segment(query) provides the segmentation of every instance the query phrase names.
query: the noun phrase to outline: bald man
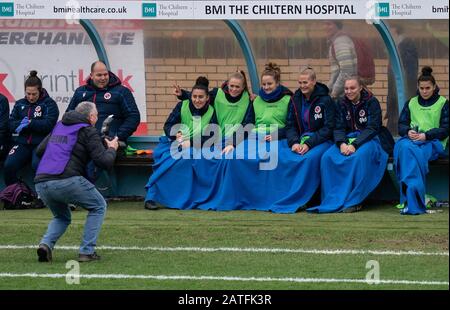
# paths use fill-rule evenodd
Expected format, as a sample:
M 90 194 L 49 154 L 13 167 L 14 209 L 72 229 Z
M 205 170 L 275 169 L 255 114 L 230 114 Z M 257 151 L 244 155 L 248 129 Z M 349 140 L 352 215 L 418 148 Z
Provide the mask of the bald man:
M 76 89 L 71 101 L 66 111 L 74 110 L 79 103 L 83 101 L 89 101 L 95 103 L 98 113 L 98 120 L 95 126 L 99 133 L 103 122 L 108 115 L 114 115 L 114 119 L 111 124 L 109 134 L 110 137 L 118 137 L 120 141 L 126 142 L 128 137 L 132 135 L 137 128 L 140 122 L 140 114 L 133 96 L 130 90 L 122 85 L 120 80 L 116 75 L 109 71 L 104 63 L 100 61 L 96 61 L 91 66 L 91 72 L 86 84 Z

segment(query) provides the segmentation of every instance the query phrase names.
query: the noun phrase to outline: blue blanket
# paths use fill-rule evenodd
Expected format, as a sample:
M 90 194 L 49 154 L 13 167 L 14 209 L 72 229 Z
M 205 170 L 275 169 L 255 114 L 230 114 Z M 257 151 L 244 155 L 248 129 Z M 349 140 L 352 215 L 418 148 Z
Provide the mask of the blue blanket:
M 429 173 L 428 162 L 432 160 L 436 160 L 439 156 L 444 154 L 443 146 L 440 141 L 436 140 L 428 141 L 413 141 L 405 137 L 397 141 L 394 148 L 394 161 L 395 169 L 399 183 L 400 193 L 400 203 L 406 205 L 401 211 L 402 214 L 409 214 L 414 215 L 426 213 L 426 205 L 425 201 L 426 189 L 426 175 Z
M 286 140 L 268 142 L 251 139 L 246 140 L 236 147 L 233 153 L 223 157 L 214 152 L 217 158 L 209 159 L 193 159 L 194 154 L 201 151 L 190 149 L 183 152 L 191 152 L 191 159 L 174 159 L 170 154 L 170 142 L 163 137 L 154 152 L 155 163 L 153 167 L 154 171 L 146 187 L 147 191 L 146 201 L 151 200 L 170 208 L 181 209 L 228 210 L 258 210 L 271 211 L 277 213 L 292 213 L 296 211 L 310 200 L 320 183 L 319 173 L 321 156 L 331 146 L 329 142 L 317 146 L 302 156 L 292 152 L 288 146 Z
M 387 165 L 388 155 L 382 148 L 378 138 L 377 137 L 358 148 L 356 152 L 351 155 L 347 156 L 341 154 L 339 148 L 335 145 L 328 150 L 322 157 L 321 164 L 321 196 L 322 200 L 320 205 L 306 210 L 309 212 L 326 213 L 341 212 L 345 209 L 359 204 L 374 190 L 381 180 Z

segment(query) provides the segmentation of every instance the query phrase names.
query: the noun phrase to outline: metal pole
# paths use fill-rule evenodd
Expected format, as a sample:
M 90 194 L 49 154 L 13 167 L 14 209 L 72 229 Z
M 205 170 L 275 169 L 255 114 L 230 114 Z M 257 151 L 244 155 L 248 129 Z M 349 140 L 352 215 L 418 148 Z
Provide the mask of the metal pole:
M 109 71 L 110 67 L 106 50 L 104 46 L 101 38 L 96 28 L 93 23 L 89 20 L 80 19 L 80 23 L 85 30 L 88 34 L 93 44 L 95 49 L 98 56 L 98 59 L 105 63 Z
M 394 40 L 386 24 L 381 20 L 373 25 L 377 29 L 381 36 L 383 40 L 388 51 L 389 59 L 390 64 L 391 64 L 395 79 L 397 94 L 399 110 L 399 115 L 403 108 L 403 106 L 406 101 L 405 94 L 405 89 L 403 71 L 402 65 L 398 51 Z
M 229 27 L 233 32 L 241 48 L 245 58 L 251 80 L 252 93 L 258 93 L 260 87 L 259 82 L 259 78 L 256 64 L 250 43 L 245 33 L 245 32 L 237 20 L 225 20 L 224 21 Z

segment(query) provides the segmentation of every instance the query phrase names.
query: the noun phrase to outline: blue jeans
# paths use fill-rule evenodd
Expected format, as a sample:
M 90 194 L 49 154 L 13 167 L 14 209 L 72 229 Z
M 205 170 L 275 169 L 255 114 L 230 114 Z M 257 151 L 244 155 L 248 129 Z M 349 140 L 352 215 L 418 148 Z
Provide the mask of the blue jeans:
M 80 254 L 93 254 L 96 242 L 101 229 L 106 210 L 107 205 L 105 200 L 95 187 L 95 186 L 82 176 L 75 176 L 69 178 L 36 183 L 35 188 L 40 197 L 52 212 L 54 217 L 48 226 L 48 228 L 40 243 L 47 244 L 52 250 L 56 242 L 64 233 L 71 222 L 71 212 L 68 204 L 74 204 L 84 208 L 89 211 L 85 224 L 83 237 L 80 248 Z

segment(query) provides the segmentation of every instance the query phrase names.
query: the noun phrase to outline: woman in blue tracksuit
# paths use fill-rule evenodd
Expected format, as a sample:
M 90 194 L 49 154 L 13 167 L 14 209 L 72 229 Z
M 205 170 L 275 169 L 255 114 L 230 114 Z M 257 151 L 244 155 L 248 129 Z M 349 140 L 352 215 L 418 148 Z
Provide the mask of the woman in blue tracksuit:
M 345 95 L 339 103 L 337 108 L 336 127 L 334 131 L 335 146 L 331 147 L 323 156 L 321 162 L 321 202 L 319 206 L 307 209 L 310 212 L 326 213 L 335 212 L 347 212 L 358 211 L 361 207 L 361 203 L 382 179 L 388 161 L 388 153 L 382 149 L 382 145 L 378 136 L 382 127 L 382 114 L 379 102 L 368 90 L 364 89 L 358 77 L 351 77 L 346 79 L 344 85 Z
M 13 136 L 14 141 L 4 164 L 4 181 L 7 186 L 17 182 L 18 181 L 17 172 L 29 162 L 31 161 L 33 170 L 35 171 L 38 163 L 38 159 L 35 153 L 35 149 L 39 144 L 52 130 L 58 120 L 59 110 L 56 103 L 42 86 L 42 82 L 37 76 L 37 71 L 32 70 L 25 83 L 25 97 L 17 101 L 14 106 L 9 119 L 9 128 Z
M 426 205 L 425 200 L 426 188 L 425 183 L 428 170 L 428 161 L 436 159 L 444 154 L 449 134 L 449 101 L 444 97 L 439 95 L 439 89 L 432 74 L 432 68 L 427 66 L 422 69 L 422 73 L 418 79 L 418 94 L 406 102 L 399 119 L 399 133 L 401 137 L 395 145 L 394 152 L 394 160 L 395 170 L 400 184 L 400 203 L 402 207 L 401 214 L 409 214 L 414 215 L 426 213 Z
M 315 71 L 311 68 L 307 68 L 300 73 L 298 81 L 299 83 L 299 89 L 295 92 L 290 105 L 286 130 L 287 142 L 288 146 L 297 157 L 294 161 L 290 160 L 290 165 L 295 164 L 295 169 L 302 172 L 295 179 L 297 189 L 296 199 L 298 207 L 303 206 L 310 200 L 320 184 L 320 161 L 322 156 L 332 144 L 333 134 L 333 130 L 335 126 L 335 104 L 329 95 L 329 90 L 327 86 L 317 81 Z M 280 161 L 286 158 L 291 156 L 283 156 Z M 292 168 L 286 167 L 289 171 Z

